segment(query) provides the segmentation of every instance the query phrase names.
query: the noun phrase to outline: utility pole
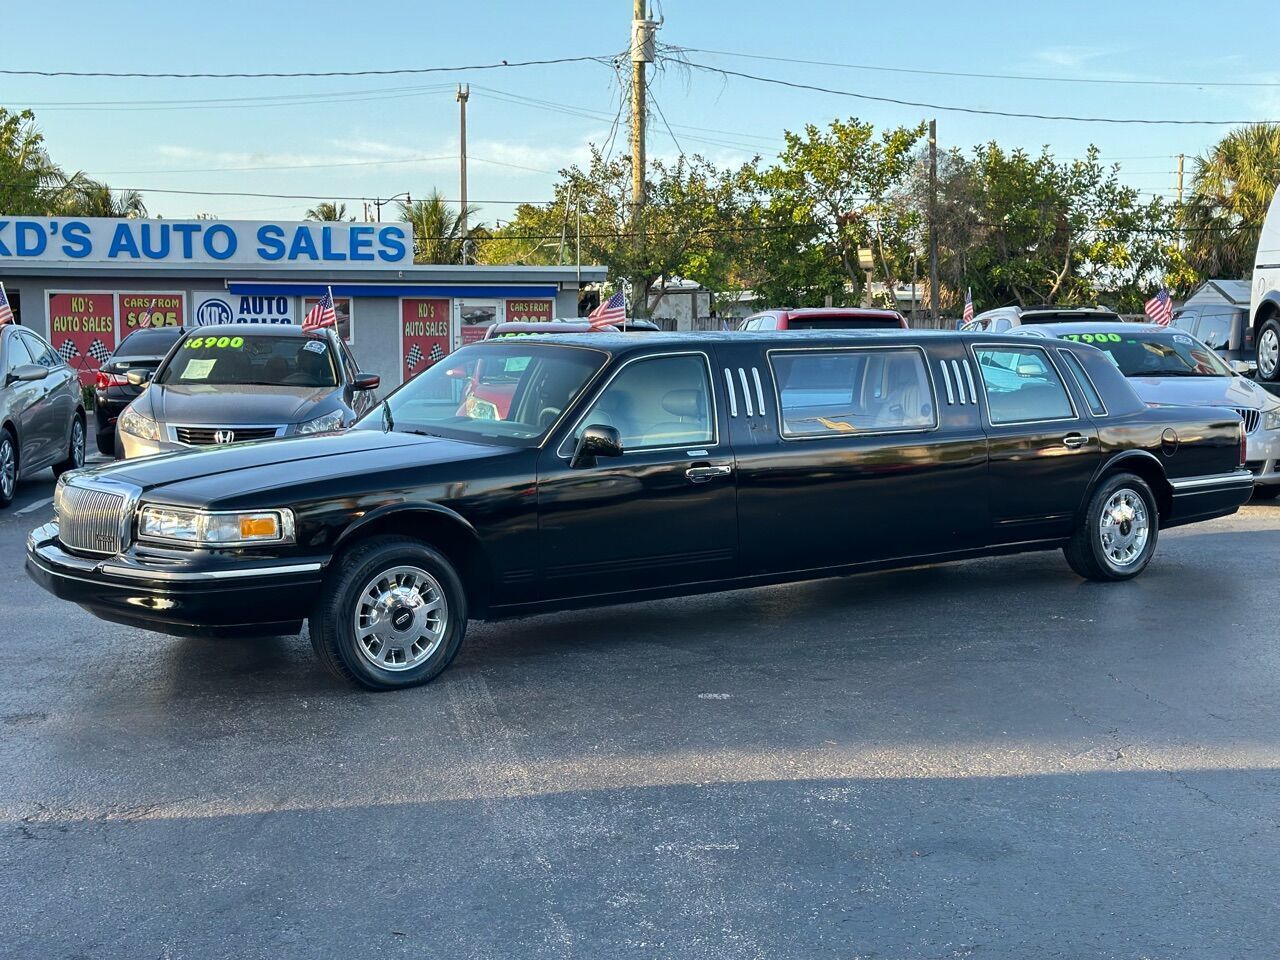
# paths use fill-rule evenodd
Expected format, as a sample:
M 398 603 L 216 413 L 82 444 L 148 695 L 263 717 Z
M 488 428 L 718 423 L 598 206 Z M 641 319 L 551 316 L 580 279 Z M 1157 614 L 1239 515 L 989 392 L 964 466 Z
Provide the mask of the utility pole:
M 928 202 L 929 238 L 930 313 L 934 328 L 940 325 L 938 257 L 937 214 L 937 143 L 936 120 L 929 120 L 929 198 Z
M 645 145 L 646 119 L 646 64 L 654 60 L 654 25 L 646 15 L 645 0 L 633 0 L 633 12 L 631 46 L 632 71 L 630 140 L 632 168 L 632 206 L 631 227 L 637 262 L 642 264 L 643 242 L 642 221 L 645 202 L 645 170 L 646 166 Z M 643 317 L 647 312 L 647 294 L 643 277 L 632 277 L 633 315 Z
M 460 230 L 464 239 L 463 264 L 466 265 L 466 254 L 465 239 L 468 233 L 468 200 L 467 177 L 467 141 L 466 110 L 469 97 L 469 85 L 458 84 L 456 98 L 460 106 Z
M 1177 203 L 1180 208 L 1183 201 L 1184 173 L 1184 166 L 1185 158 L 1184 154 L 1180 153 L 1177 158 L 1178 162 L 1177 167 Z

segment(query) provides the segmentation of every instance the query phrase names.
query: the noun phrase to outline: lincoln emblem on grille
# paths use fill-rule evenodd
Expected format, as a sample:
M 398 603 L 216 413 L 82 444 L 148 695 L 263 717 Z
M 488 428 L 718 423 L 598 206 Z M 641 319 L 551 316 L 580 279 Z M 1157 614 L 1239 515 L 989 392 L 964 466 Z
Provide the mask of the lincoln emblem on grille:
M 217 444 L 226 444 L 234 442 L 234 431 L 227 429 L 220 429 L 214 432 L 214 439 Z

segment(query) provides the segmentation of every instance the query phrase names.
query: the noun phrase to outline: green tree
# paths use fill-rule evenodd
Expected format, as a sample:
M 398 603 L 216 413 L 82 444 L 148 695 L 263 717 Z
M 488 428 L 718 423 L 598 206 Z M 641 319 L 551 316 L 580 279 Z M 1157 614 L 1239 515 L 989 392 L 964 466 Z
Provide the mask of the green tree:
M 861 302 L 865 275 L 857 257 L 860 248 L 871 248 L 876 266 L 872 274 L 889 284 L 909 274 L 913 234 L 919 215 L 907 198 L 915 148 L 924 134 L 924 125 L 886 130 L 877 135 L 873 126 L 851 117 L 848 121 L 835 120 L 825 130 L 808 124 L 802 134 L 785 132 L 785 147 L 775 162 L 765 168 L 756 163 L 743 174 L 742 182 L 753 198 L 741 225 L 745 245 L 741 267 L 742 279 L 769 302 L 813 305 L 829 297 L 837 304 Z
M 480 228 L 474 228 L 464 235 L 462 228 L 463 212 L 449 205 L 438 190 L 433 190 L 426 199 L 410 203 L 400 202 L 400 219 L 412 225 L 415 241 L 415 263 L 458 264 L 462 262 L 464 242 Z M 466 212 L 468 219 L 473 218 L 478 209 L 468 205 Z
M 1280 181 L 1280 123 L 1249 125 L 1233 131 L 1207 152 L 1196 159 L 1188 197 L 1178 219 L 1183 230 L 1187 263 L 1202 279 L 1251 277 L 1258 240 L 1268 207 Z
M 70 178 L 50 212 L 66 216 L 130 218 L 146 217 L 147 212 L 143 196 L 136 190 L 113 190 L 106 184 L 87 177 L 81 173 Z
M 71 191 L 69 177 L 50 159 L 32 111 L 13 112 L 0 108 L 0 210 L 13 215 L 46 215 L 55 209 Z
M 347 215 L 347 205 L 343 203 L 324 201 L 307 210 L 304 219 L 328 222 L 353 222 L 356 217 Z

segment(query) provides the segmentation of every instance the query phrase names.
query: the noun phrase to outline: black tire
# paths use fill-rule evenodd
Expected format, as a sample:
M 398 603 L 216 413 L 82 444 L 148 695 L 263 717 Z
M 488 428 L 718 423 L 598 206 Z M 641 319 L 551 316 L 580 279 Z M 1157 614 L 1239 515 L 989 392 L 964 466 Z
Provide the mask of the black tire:
M 1158 510 L 1155 498 L 1146 482 L 1138 476 L 1126 472 L 1106 476 L 1091 495 L 1087 507 L 1077 523 L 1071 539 L 1064 551 L 1068 563 L 1079 576 L 1093 581 L 1110 582 L 1130 579 L 1144 570 L 1154 553 L 1158 537 Z M 1115 526 L 1110 536 L 1115 537 L 1109 544 L 1104 543 L 1103 515 L 1110 505 L 1124 507 L 1127 512 L 1133 512 L 1137 502 L 1125 502 L 1125 493 L 1140 500 L 1146 522 L 1146 537 L 1142 539 L 1134 522 L 1141 518 L 1140 514 Z M 1123 552 L 1126 546 L 1136 550 L 1132 557 L 1116 558 L 1114 551 Z M 1122 498 L 1120 504 L 1113 501 L 1118 495 Z
M 105 456 L 112 457 L 116 455 L 117 442 L 113 431 L 109 432 L 96 432 L 96 444 L 100 454 Z
M 440 553 L 420 540 L 397 536 L 381 536 L 358 543 L 336 558 L 309 619 L 309 634 L 314 649 L 324 667 L 337 678 L 374 690 L 402 689 L 429 682 L 448 666 L 461 646 L 467 627 L 466 597 L 461 580 L 451 563 Z M 369 644 L 361 643 L 356 634 L 356 618 L 359 605 L 372 602 L 373 593 L 366 594 L 366 587 L 377 588 L 373 580 L 396 568 L 410 568 L 428 575 L 431 584 L 425 584 L 429 601 L 437 589 L 442 596 L 445 615 L 437 636 L 419 650 L 407 644 L 427 637 L 416 632 L 432 623 L 425 607 L 410 609 L 414 595 L 424 600 L 421 589 L 408 591 L 409 605 L 390 600 L 384 627 L 391 639 L 386 643 L 387 657 L 404 656 L 407 666 L 390 668 L 374 663 Z M 414 617 L 404 633 L 394 630 L 395 617 Z M 382 591 L 383 598 L 392 597 L 392 589 Z M 420 662 L 412 663 L 415 656 L 425 656 Z
M 1255 350 L 1258 379 L 1271 382 L 1280 381 L 1280 322 L 1275 318 L 1270 318 L 1264 322 L 1257 335 Z
M 17 479 L 20 466 L 18 462 L 18 450 L 13 436 L 7 428 L 0 427 L 0 508 L 7 507 L 13 500 L 17 485 Z
M 84 465 L 86 449 L 86 427 L 85 418 L 82 413 L 77 412 L 72 425 L 67 456 L 64 460 L 54 465 L 53 470 L 54 476 L 57 477 L 70 470 L 77 469 Z
M 1255 485 L 1252 496 L 1254 500 L 1265 501 L 1275 500 L 1280 495 L 1280 485 L 1275 485 L 1259 486 Z

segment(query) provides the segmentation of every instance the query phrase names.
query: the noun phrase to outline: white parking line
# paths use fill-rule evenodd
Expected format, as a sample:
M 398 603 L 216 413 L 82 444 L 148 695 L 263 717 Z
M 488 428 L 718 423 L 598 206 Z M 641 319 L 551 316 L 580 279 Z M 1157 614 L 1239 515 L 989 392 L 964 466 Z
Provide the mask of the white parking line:
M 21 516 L 42 509 L 51 505 L 54 497 L 50 496 L 24 506 L 20 509 L 13 512 L 12 516 Z

